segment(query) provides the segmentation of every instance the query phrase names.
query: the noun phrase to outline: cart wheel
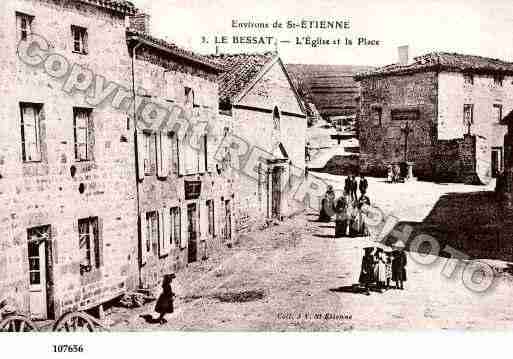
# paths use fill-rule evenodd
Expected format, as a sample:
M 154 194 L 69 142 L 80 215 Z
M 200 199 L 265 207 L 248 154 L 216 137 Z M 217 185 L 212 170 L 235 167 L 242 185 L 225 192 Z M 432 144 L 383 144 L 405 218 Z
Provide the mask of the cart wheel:
M 54 324 L 53 329 L 54 332 L 86 332 L 109 331 L 101 323 L 91 316 L 83 312 L 72 312 L 64 315 Z
M 28 318 L 24 316 L 20 315 L 10 315 L 3 319 L 0 323 L 0 332 L 35 332 L 39 330 L 32 321 Z

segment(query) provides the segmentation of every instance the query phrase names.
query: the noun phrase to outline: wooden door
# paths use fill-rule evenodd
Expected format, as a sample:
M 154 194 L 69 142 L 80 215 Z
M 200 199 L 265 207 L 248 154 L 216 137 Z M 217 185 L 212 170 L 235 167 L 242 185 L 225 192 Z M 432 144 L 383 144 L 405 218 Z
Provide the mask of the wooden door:
M 29 276 L 29 308 L 32 318 L 37 319 L 47 319 L 49 316 L 48 309 L 48 290 L 47 288 L 48 280 L 47 276 L 50 265 L 48 262 L 48 248 L 50 240 L 49 226 L 32 228 L 28 230 L 28 250 Z
M 281 187 L 282 167 L 275 167 L 272 172 L 272 218 L 281 218 Z
M 196 204 L 189 204 L 187 208 L 188 220 L 188 262 L 191 263 L 197 261 L 197 242 L 198 238 L 197 227 L 197 209 Z
M 232 234 L 232 225 L 231 206 L 231 202 L 227 199 L 225 202 L 225 240 L 228 244 L 229 243 L 231 242 Z

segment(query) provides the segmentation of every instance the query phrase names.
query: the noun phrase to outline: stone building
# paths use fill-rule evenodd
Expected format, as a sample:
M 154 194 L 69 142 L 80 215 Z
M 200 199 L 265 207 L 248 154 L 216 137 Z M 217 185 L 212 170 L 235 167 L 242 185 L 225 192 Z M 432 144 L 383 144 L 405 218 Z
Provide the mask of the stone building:
M 148 101 L 168 110 L 168 118 L 157 116 L 155 121 L 138 121 L 137 134 L 138 181 L 138 198 L 141 281 L 142 287 L 151 287 L 158 284 L 163 273 L 175 271 L 190 263 L 207 258 L 216 246 L 232 243 L 235 238 L 233 214 L 235 210 L 235 198 L 233 185 L 228 172 L 224 171 L 214 159 L 215 152 L 220 145 L 226 124 L 218 119 L 219 103 L 217 79 L 221 67 L 207 59 L 150 35 L 148 17 L 140 21 L 144 14 L 138 14 L 132 22 L 134 29 L 130 29 L 127 34 L 129 49 L 134 56 L 134 82 L 137 93 L 137 103 Z
M 412 63 L 408 61 L 407 48 L 401 48 L 401 63 L 387 66 L 354 76 L 361 84 L 362 91 L 359 118 L 359 135 L 361 150 L 361 171 L 367 174 L 384 175 L 389 164 L 405 161 L 413 163 L 415 176 L 429 179 L 486 183 L 503 170 L 503 140 L 506 130 L 501 120 L 502 114 L 510 111 L 513 106 L 513 64 L 505 61 L 477 56 L 438 52 L 416 57 Z
M 20 310 L 28 312 L 35 318 L 52 318 L 72 309 L 93 307 L 137 286 L 137 213 L 134 199 L 135 181 L 134 149 L 125 113 L 107 105 L 97 106 L 96 96 L 84 91 L 92 87 L 94 74 L 100 74 L 114 83 L 130 83 L 129 55 L 127 51 L 125 17 L 134 13 L 135 9 L 128 2 L 91 0 L 77 1 L 27 0 L 3 0 L 0 6 L 0 191 L 0 299 L 11 298 L 18 304 Z
M 243 156 L 239 153 L 232 155 L 231 161 L 238 161 L 232 167 L 241 168 L 233 174 L 237 186 L 238 204 L 238 230 L 266 220 L 281 219 L 292 214 L 301 209 L 301 205 L 293 199 L 293 194 L 290 190 L 293 179 L 304 177 L 306 133 L 307 126 L 306 115 L 303 105 L 280 58 L 275 54 L 240 54 L 211 56 L 226 69 L 219 79 L 220 109 L 226 118 L 231 118 L 233 125 L 233 132 L 244 144 L 247 153 Z M 239 166 L 243 161 L 245 166 Z
M 164 272 L 175 271 L 194 261 L 207 258 L 218 245 L 230 245 L 235 239 L 235 197 L 231 173 L 213 159 L 231 122 L 218 118 L 219 102 L 217 79 L 220 68 L 209 60 L 149 35 L 149 17 L 137 11 L 129 2 L 100 0 L 8 0 L 0 3 L 0 50 L 4 55 L 0 58 L 0 270 L 7 275 L 0 276 L 0 303 L 6 300 L 14 302 L 18 310 L 38 319 L 55 318 L 68 311 L 94 309 L 128 291 L 155 286 Z

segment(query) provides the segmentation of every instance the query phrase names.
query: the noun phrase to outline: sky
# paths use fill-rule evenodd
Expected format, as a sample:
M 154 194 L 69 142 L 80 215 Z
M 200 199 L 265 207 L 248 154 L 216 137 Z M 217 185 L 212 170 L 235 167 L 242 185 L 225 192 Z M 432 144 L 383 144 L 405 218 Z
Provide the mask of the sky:
M 421 55 L 432 51 L 444 51 L 498 58 L 513 62 L 513 4 L 511 0 L 474 1 L 470 0 L 423 1 L 375 0 L 319 0 L 315 1 L 295 0 L 131 0 L 135 5 L 151 15 L 151 30 L 152 34 L 203 54 L 216 53 L 215 36 L 220 41 L 222 36 L 226 36 L 228 44 L 217 44 L 217 51 L 227 53 L 241 52 L 254 53 L 277 49 L 285 63 L 365 65 L 377 66 L 398 62 L 397 46 L 408 45 L 410 57 Z M 276 21 L 285 22 L 289 20 L 299 24 L 301 20 L 349 21 L 349 29 L 276 29 L 271 26 Z M 270 44 L 234 44 L 232 36 L 273 37 Z M 304 44 L 307 36 L 314 38 L 320 37 L 333 41 L 340 38 L 343 45 L 308 46 Z M 232 28 L 232 20 L 239 22 L 268 23 L 272 28 L 257 29 Z M 379 41 L 379 45 L 354 45 L 359 37 Z M 346 37 L 354 42 L 352 46 L 345 45 Z M 297 36 L 302 44 L 297 45 Z

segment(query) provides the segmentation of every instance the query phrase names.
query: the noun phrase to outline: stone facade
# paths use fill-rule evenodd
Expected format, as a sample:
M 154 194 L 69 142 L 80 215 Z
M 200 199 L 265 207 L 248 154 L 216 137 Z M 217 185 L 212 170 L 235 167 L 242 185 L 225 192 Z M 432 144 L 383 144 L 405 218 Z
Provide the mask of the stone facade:
M 227 121 L 218 120 L 219 104 L 217 77 L 217 70 L 171 54 L 161 50 L 155 41 L 145 42 L 148 36 L 141 35 L 129 43 L 131 49 L 142 43 L 135 51 L 136 55 L 134 67 L 135 85 L 138 90 L 138 101 L 151 101 L 169 110 L 170 116 L 164 126 L 152 126 L 146 129 L 140 122 L 137 133 L 138 143 L 139 175 L 138 179 L 141 282 L 142 287 L 153 287 L 159 284 L 162 274 L 176 271 L 190 263 L 207 258 L 217 246 L 230 244 L 236 239 L 234 214 L 236 204 L 231 172 L 222 170 L 214 158 L 217 149 L 220 145 L 225 128 L 231 129 Z M 202 188 L 193 199 L 187 196 L 186 183 L 198 183 Z M 181 224 L 178 235 L 173 231 L 174 211 L 178 211 Z M 156 215 L 157 231 L 156 236 L 150 235 L 151 226 L 148 220 L 152 215 Z M 192 117 L 183 122 L 181 109 L 189 109 Z M 164 174 L 159 167 L 159 161 L 166 161 Z M 168 151 L 168 155 L 159 160 L 159 151 Z M 208 131 L 196 131 L 202 124 Z M 201 136 L 206 132 L 206 148 Z M 146 156 L 148 140 L 151 154 Z M 209 214 L 209 205 L 213 207 L 213 216 Z M 145 163 L 141 158 L 146 158 L 150 163 Z
M 271 161 L 261 163 L 260 170 L 249 169 L 251 173 L 247 175 L 239 175 L 238 183 L 240 216 L 250 218 L 253 223 L 259 223 L 277 216 L 280 218 L 289 216 L 301 209 L 301 205 L 292 198 L 294 194 L 290 191 L 291 183 L 291 177 L 300 178 L 304 176 L 305 160 L 306 133 L 307 129 L 306 117 L 299 101 L 287 77 L 284 67 L 279 60 L 274 60 L 259 76 L 259 80 L 233 105 L 232 114 L 234 121 L 234 132 L 247 142 L 249 146 L 258 148 L 262 153 L 263 157 Z M 279 182 L 281 197 L 278 211 L 273 210 L 273 191 L 277 191 L 277 184 L 273 182 L 273 172 L 280 168 L 282 172 L 280 178 L 275 177 Z
M 406 160 L 414 162 L 414 174 L 421 178 L 486 183 L 503 170 L 503 139 L 507 129 L 501 121 L 502 113 L 508 113 L 513 105 L 511 69 L 509 63 L 500 63 L 502 67 L 495 69 L 486 66 L 489 59 L 479 57 L 444 53 L 436 66 L 430 63 L 432 54 L 417 58 L 413 64 L 401 66 L 392 65 L 361 76 L 362 95 L 359 116 L 359 124 L 361 151 L 361 169 L 364 173 L 384 175 L 388 164 Z M 407 152 L 405 156 L 405 124 L 409 126 Z M 450 61 L 460 61 L 457 69 Z
M 65 1 L 8 0 L 0 4 L 0 78 L 0 271 L 4 274 L 0 278 L 0 298 L 14 298 L 21 311 L 30 312 L 36 318 L 52 318 L 72 309 L 89 308 L 110 299 L 137 285 L 137 213 L 134 199 L 135 183 L 134 144 L 126 127 L 126 114 L 106 106 L 91 106 L 80 91 L 65 93 L 62 79 L 49 76 L 42 66 L 27 66 L 15 53 L 21 35 L 20 16 L 30 19 L 30 32 L 43 36 L 51 45 L 51 49 L 65 57 L 69 63 L 83 65 L 115 82 L 129 84 L 129 59 L 125 37 L 125 15 L 117 11 L 77 1 Z M 74 113 L 75 108 L 88 109 L 91 123 L 88 135 L 88 156 L 78 161 L 75 152 Z M 87 29 L 88 52 L 75 53 L 71 25 Z M 83 228 L 88 219 L 95 228 L 94 240 L 79 239 L 79 227 Z M 28 126 L 24 127 L 26 142 L 31 138 L 39 143 L 30 150 L 28 142 L 22 147 L 22 113 Z M 34 111 L 38 112 L 38 134 L 29 131 Z M 24 114 L 23 105 L 29 109 Z
M 412 129 L 408 136 L 408 145 L 406 159 L 415 161 L 415 175 L 421 177 L 429 177 L 432 173 L 432 163 L 434 147 L 436 140 L 437 77 L 436 73 L 431 72 L 376 78 L 366 78 L 361 81 L 362 92 L 361 99 L 361 106 L 358 120 L 360 145 L 361 171 L 367 174 L 385 175 L 388 164 L 405 160 L 405 137 L 402 129 L 407 121 L 392 118 L 392 111 L 416 111 L 416 120 L 408 122 Z

